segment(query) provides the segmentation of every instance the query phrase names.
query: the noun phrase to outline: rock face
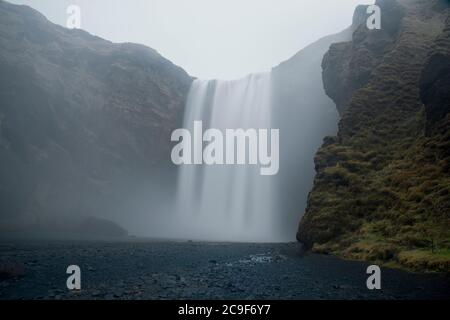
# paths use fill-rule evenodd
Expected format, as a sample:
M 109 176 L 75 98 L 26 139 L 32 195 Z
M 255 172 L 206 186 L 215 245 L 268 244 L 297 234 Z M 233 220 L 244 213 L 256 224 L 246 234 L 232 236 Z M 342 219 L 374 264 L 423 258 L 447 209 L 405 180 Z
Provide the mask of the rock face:
M 433 49 L 423 71 L 420 84 L 421 98 L 426 107 L 425 109 L 427 122 L 426 128 L 427 130 L 427 135 L 432 135 L 440 131 L 444 134 L 449 127 L 450 99 L 450 18 L 447 18 L 445 28 L 438 37 L 433 45 Z
M 298 240 L 314 251 L 334 254 L 353 259 L 361 259 L 405 266 L 412 269 L 450 271 L 450 197 L 449 152 L 450 148 L 449 95 L 449 20 L 450 10 L 448 1 L 377 1 L 382 13 L 382 30 L 368 30 L 364 23 L 355 31 L 351 42 L 334 44 L 323 59 L 323 81 L 327 93 L 334 101 L 341 115 L 338 136 L 326 138 L 315 159 L 317 173 L 313 189 L 309 195 L 307 209 L 299 225 Z
M 289 59 L 272 69 L 272 95 L 274 109 L 273 120 L 275 128 L 280 128 L 280 171 L 277 177 L 279 181 L 278 190 L 282 190 L 279 201 L 280 205 L 279 214 L 283 216 L 280 225 L 280 232 L 295 236 L 298 220 L 298 209 L 303 210 L 306 206 L 307 195 L 311 188 L 314 177 L 314 168 L 312 160 L 324 137 L 336 133 L 338 117 L 334 103 L 325 93 L 322 82 L 322 58 L 332 44 L 336 42 L 350 41 L 354 30 L 360 25 L 365 17 L 365 7 L 361 6 L 355 12 L 352 26 L 336 34 L 325 37 L 308 46 Z
M 50 23 L 42 15 L 28 7 L 12 5 L 0 0 L 0 226 L 22 224 L 38 225 L 50 221 L 54 223 L 76 216 L 94 216 L 99 212 L 106 212 L 121 202 L 137 179 L 150 179 L 152 170 L 170 161 L 170 135 L 172 130 L 180 126 L 186 98 L 192 79 L 186 72 L 159 55 L 155 50 L 136 44 L 114 44 L 79 30 L 69 30 Z
M 368 82 L 375 67 L 380 64 L 384 53 L 392 47 L 395 43 L 403 13 L 403 9 L 395 2 L 389 1 L 381 2 L 383 22 L 382 29 L 376 32 L 367 32 L 366 21 L 368 15 L 361 21 L 353 34 L 353 38 L 351 42 L 342 42 L 333 44 L 323 59 L 322 66 L 324 75 L 323 80 L 324 87 L 327 93 L 333 100 L 336 104 L 338 111 L 342 114 L 350 102 L 353 92 L 363 87 Z

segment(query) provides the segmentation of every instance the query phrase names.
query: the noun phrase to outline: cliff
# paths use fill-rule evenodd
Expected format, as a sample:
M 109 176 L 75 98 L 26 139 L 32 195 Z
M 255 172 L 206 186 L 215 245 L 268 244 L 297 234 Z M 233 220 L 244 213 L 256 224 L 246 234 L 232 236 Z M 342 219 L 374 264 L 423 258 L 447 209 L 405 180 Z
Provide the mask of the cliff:
M 20 225 L 37 226 L 51 224 L 57 225 L 81 216 L 107 215 L 130 196 L 137 181 L 152 179 L 153 172 L 170 162 L 170 133 L 181 124 L 185 101 L 192 79 L 186 72 L 165 59 L 154 50 L 143 46 L 129 43 L 117 44 L 95 37 L 81 30 L 69 30 L 53 24 L 38 12 L 26 6 L 16 6 L 0 0 L 0 149 L 0 221 L 3 229 L 14 229 Z M 122 214 L 131 214 L 129 209 Z
M 377 1 L 382 13 L 382 30 L 368 30 L 363 23 L 354 31 L 352 41 L 333 44 L 323 60 L 323 81 L 326 92 L 334 101 L 341 116 L 337 137 L 327 137 L 315 158 L 316 175 L 313 188 L 308 197 L 308 205 L 299 227 L 297 239 L 315 252 L 330 253 L 346 258 L 366 260 L 421 271 L 450 271 L 450 195 L 449 152 L 450 148 L 449 95 L 449 19 L 450 11 L 448 1 L 387 1 Z
M 366 19 L 365 6 L 359 6 L 355 11 L 352 25 L 338 33 L 324 37 L 302 49 L 292 57 L 272 69 L 272 101 L 274 108 L 273 119 L 275 128 L 281 128 L 280 145 L 280 170 L 277 176 L 277 188 L 282 191 L 279 196 L 279 210 L 278 214 L 282 216 L 279 226 L 280 232 L 295 237 L 298 220 L 298 210 L 302 210 L 306 207 L 307 195 L 311 189 L 314 178 L 314 165 L 312 160 L 324 137 L 328 135 L 336 134 L 338 117 L 334 103 L 326 94 L 322 82 L 322 59 L 332 43 L 350 41 L 354 30 Z

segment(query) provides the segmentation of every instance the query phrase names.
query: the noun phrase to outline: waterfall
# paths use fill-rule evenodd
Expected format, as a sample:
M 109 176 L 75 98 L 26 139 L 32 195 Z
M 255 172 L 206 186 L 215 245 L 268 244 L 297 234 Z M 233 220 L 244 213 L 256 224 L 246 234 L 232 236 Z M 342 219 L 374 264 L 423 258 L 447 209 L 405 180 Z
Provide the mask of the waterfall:
M 179 171 L 177 197 L 177 221 L 182 227 L 180 237 L 217 241 L 236 241 L 271 242 L 282 241 L 282 234 L 277 227 L 277 192 L 274 176 L 261 176 L 258 165 L 181 165 Z M 272 129 L 272 98 L 271 73 L 251 74 L 243 79 L 230 81 L 214 80 L 195 80 L 191 87 L 185 111 L 184 127 L 192 132 L 194 121 L 202 121 L 204 129 L 213 128 L 223 132 L 227 129 Z

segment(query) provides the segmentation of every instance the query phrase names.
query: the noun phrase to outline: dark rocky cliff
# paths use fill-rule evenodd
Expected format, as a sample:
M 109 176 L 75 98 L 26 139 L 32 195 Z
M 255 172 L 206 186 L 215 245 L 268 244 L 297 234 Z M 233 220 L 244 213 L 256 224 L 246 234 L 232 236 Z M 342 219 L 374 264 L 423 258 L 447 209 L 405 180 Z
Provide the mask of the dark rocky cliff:
M 0 1 L 0 226 L 12 228 L 23 224 L 34 226 L 51 222 L 55 224 L 77 217 L 105 214 L 124 201 L 138 180 L 152 179 L 152 174 L 170 161 L 170 133 L 181 124 L 185 100 L 192 80 L 186 72 L 158 54 L 155 50 L 136 44 L 114 44 L 79 30 L 69 30 L 53 24 L 33 9 Z
M 336 133 L 338 117 L 334 103 L 325 93 L 322 82 L 322 59 L 332 43 L 350 41 L 354 30 L 367 18 L 365 6 L 360 6 L 355 10 L 352 25 L 338 33 L 324 37 L 306 47 L 290 58 L 272 69 L 273 104 L 276 111 L 273 115 L 274 127 L 281 128 L 280 145 L 280 169 L 277 188 L 282 191 L 279 199 L 280 207 L 278 214 L 282 215 L 281 232 L 295 235 L 298 221 L 298 209 L 303 210 L 306 206 L 307 194 L 311 189 L 314 176 L 314 166 L 312 160 L 324 137 Z
M 323 81 L 327 93 L 334 101 L 341 115 L 338 136 L 326 138 L 315 159 L 317 173 L 313 189 L 309 195 L 307 208 L 299 226 L 298 239 L 314 251 L 334 254 L 351 259 L 362 259 L 420 270 L 450 271 L 450 192 L 449 155 L 450 146 L 449 97 L 449 2 L 440 0 L 432 1 L 387 1 L 376 1 L 382 10 L 382 29 L 370 31 L 363 24 L 355 31 L 351 42 L 333 44 L 323 60 Z

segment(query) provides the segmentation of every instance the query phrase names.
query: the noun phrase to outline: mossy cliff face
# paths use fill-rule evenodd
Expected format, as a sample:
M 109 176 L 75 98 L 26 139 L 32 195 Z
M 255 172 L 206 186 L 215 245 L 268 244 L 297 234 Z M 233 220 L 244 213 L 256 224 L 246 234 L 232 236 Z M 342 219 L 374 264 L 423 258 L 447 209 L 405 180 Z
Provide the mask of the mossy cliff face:
M 314 159 L 317 173 L 313 189 L 309 195 L 307 209 L 299 225 L 298 240 L 314 251 L 335 254 L 346 258 L 367 260 L 422 271 L 450 271 L 450 75 L 450 11 L 448 1 L 416 1 L 378 1 L 382 11 L 382 30 L 368 30 L 364 23 L 355 31 L 351 42 L 332 45 L 323 62 L 323 82 L 328 95 L 334 100 L 341 115 L 337 137 L 327 137 Z

